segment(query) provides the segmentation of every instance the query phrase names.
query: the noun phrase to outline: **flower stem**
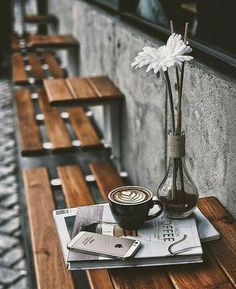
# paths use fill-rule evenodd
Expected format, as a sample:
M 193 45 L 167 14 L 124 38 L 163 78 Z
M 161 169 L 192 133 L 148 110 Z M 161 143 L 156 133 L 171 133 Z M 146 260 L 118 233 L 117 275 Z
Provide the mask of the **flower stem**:
M 183 61 L 182 66 L 180 78 L 180 80 L 178 94 L 178 102 L 177 117 L 177 121 L 176 134 L 181 134 L 182 126 L 182 102 L 183 86 L 184 72 L 185 64 Z M 185 26 L 184 40 L 185 46 L 187 43 L 188 27 L 189 23 L 187 22 L 186 21 Z
M 175 122 L 174 107 L 173 98 L 171 86 L 169 76 L 168 71 L 164 71 L 164 73 L 166 80 L 168 92 L 170 104 L 171 115 L 172 121 L 172 133 L 175 134 Z

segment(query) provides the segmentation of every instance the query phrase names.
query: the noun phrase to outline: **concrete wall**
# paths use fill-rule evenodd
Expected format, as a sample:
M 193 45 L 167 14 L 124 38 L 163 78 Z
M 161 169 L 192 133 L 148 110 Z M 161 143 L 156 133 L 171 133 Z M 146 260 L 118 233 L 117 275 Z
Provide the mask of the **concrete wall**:
M 107 74 L 124 93 L 126 99 L 123 119 L 124 123 L 123 142 L 123 163 L 134 184 L 146 186 L 155 192 L 165 172 L 165 87 L 162 75 L 157 78 L 151 72 L 147 73 L 143 70 L 135 71 L 131 69 L 130 64 L 137 53 L 145 45 L 157 46 L 162 43 L 157 39 L 153 39 L 101 10 L 82 1 L 76 0 L 49 0 L 50 11 L 60 17 L 60 32 L 67 33 L 73 33 L 81 42 L 81 75 L 88 75 Z M 215 196 L 236 216 L 236 117 L 236 82 L 226 77 L 195 60 L 186 66 L 184 89 L 184 128 L 187 134 L 187 166 L 199 190 L 200 196 Z M 102 114 L 98 113 L 99 119 Z

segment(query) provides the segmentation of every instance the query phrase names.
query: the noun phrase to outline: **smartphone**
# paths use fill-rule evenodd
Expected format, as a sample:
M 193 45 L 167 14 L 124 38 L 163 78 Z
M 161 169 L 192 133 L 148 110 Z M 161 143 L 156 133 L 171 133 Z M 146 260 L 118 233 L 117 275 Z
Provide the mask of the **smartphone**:
M 81 231 L 69 242 L 67 246 L 69 250 L 84 253 L 108 257 L 119 258 L 124 259 L 129 258 L 135 255 L 135 254 L 141 246 L 141 242 L 137 240 L 119 237 L 104 235 L 85 231 Z

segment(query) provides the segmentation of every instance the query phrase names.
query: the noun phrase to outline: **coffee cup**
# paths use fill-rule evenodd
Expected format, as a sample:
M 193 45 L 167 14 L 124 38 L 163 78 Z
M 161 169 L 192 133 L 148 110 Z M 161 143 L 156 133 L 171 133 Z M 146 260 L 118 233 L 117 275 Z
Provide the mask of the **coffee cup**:
M 115 189 L 110 192 L 108 196 L 109 203 L 112 214 L 115 220 L 120 227 L 131 230 L 136 229 L 142 225 L 146 221 L 148 221 L 157 217 L 162 213 L 163 207 L 162 203 L 158 200 L 153 200 L 153 195 L 151 191 L 143 187 L 137 186 L 123 186 Z M 155 205 L 159 205 L 159 211 L 153 214 L 149 215 L 149 210 Z

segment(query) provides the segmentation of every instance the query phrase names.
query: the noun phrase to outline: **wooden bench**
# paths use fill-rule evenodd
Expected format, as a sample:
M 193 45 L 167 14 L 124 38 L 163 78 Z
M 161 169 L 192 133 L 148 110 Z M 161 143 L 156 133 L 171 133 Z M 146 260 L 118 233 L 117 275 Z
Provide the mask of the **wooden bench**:
M 119 89 L 114 85 L 108 77 L 104 76 L 100 76 L 98 77 L 78 77 L 63 79 L 56 79 L 44 80 L 44 86 L 47 93 L 49 99 L 49 103 L 54 106 L 58 106 L 62 105 L 64 106 L 89 104 L 90 105 L 97 105 L 109 103 L 115 101 L 121 101 L 123 98 L 123 96 Z
M 93 149 L 100 149 L 104 147 L 100 137 L 85 112 L 81 107 L 75 108 L 68 108 L 65 112 L 61 112 L 56 108 L 54 108 L 49 105 L 47 96 L 44 89 L 38 89 L 33 93 L 28 89 L 21 89 L 15 92 L 16 105 L 19 129 L 21 152 L 22 156 L 35 156 L 43 154 L 50 150 L 54 153 L 59 153 L 73 151 L 79 147 L 83 150 L 86 151 Z M 46 136 L 42 133 L 46 130 Z M 43 125 L 44 130 L 40 129 Z
M 20 38 L 17 34 L 13 34 L 12 39 L 12 50 L 15 51 L 35 50 L 36 49 L 41 50 L 50 49 L 65 50 L 68 52 L 67 54 L 69 66 L 73 75 L 77 75 L 79 68 L 79 42 L 75 38 L 75 37 L 69 34 L 62 35 L 56 34 L 41 35 L 39 34 L 27 34 Z
M 24 21 L 25 23 L 36 24 L 57 24 L 59 22 L 58 18 L 54 15 L 53 14 L 45 15 L 28 14 L 24 16 Z
M 12 75 L 13 83 L 17 85 L 23 85 L 36 82 L 37 83 L 42 83 L 43 78 L 61 78 L 66 77 L 67 73 L 65 69 L 61 67 L 58 57 L 54 53 L 50 52 L 29 52 L 23 54 L 19 52 L 15 52 L 12 56 Z
M 26 34 L 25 37 L 19 37 L 15 32 L 12 37 L 12 49 L 15 50 L 19 51 L 18 50 L 22 49 L 21 41 L 23 40 L 25 43 L 25 48 L 31 49 L 40 48 L 47 48 L 62 49 L 66 49 L 72 47 L 76 47 L 80 44 L 79 43 L 75 38 L 75 37 L 69 34 L 60 35 L 58 34 L 41 35 L 39 34 Z
M 204 198 L 199 201 L 199 207 L 206 216 L 221 234 L 221 239 L 204 244 L 204 263 L 187 265 L 143 268 L 100 270 L 91 270 L 87 271 L 88 281 L 93 289 L 129 289 L 133 288 L 138 289 L 156 289 L 160 288 L 165 289 L 192 289 L 235 288 L 236 284 L 236 254 L 235 250 L 236 240 L 236 228 L 234 220 L 214 197 Z M 38 168 L 24 170 L 24 180 L 27 203 L 34 260 L 38 288 L 58 288 L 69 289 L 73 288 L 70 273 L 66 272 L 65 266 L 60 255 L 59 242 L 56 235 L 52 217 L 52 211 L 55 207 L 52 188 L 50 184 L 50 177 L 46 168 Z M 81 169 L 77 164 L 57 168 L 57 172 L 60 179 L 65 202 L 68 207 L 93 204 L 94 198 L 85 179 L 84 175 Z M 108 192 L 113 188 L 123 184 L 122 180 L 110 162 L 96 162 L 89 165 L 90 171 L 94 176 L 103 200 L 106 201 Z

